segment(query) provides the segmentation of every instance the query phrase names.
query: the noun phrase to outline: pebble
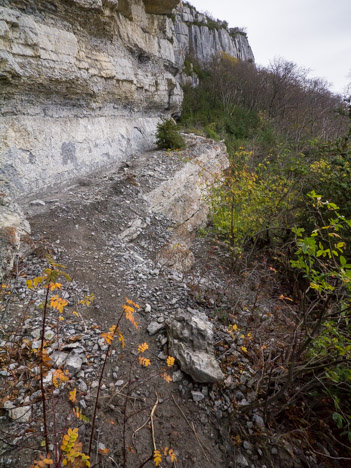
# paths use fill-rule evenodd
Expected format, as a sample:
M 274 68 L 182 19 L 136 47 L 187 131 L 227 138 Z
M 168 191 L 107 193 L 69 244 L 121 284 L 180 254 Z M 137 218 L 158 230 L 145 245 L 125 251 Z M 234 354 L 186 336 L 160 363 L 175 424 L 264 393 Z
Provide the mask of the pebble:
M 196 391 L 191 391 L 192 397 L 194 401 L 199 402 L 197 401 L 202 401 L 205 397 L 202 392 Z
M 30 203 L 30 205 L 35 206 L 45 206 L 46 204 L 43 200 L 37 199 L 36 200 L 32 200 Z
M 258 427 L 263 428 L 265 427 L 265 424 L 263 419 L 260 415 L 256 414 L 254 414 L 252 418 L 253 421 Z
M 235 460 L 238 468 L 244 468 L 249 467 L 249 464 L 247 460 L 242 454 L 238 454 Z

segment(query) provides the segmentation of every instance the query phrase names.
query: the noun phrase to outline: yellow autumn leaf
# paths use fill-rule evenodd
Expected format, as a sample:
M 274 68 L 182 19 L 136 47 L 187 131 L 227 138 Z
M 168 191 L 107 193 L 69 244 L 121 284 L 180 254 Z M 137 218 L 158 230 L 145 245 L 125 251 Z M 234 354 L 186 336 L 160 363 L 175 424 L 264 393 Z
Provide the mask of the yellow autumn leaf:
M 50 282 L 48 286 L 51 291 L 53 291 L 57 289 L 61 289 L 62 288 L 62 284 L 60 283 L 56 283 Z
M 243 352 L 248 353 L 248 351 L 246 347 L 245 346 L 241 346 L 241 348 L 240 348 Z
M 125 340 L 123 334 L 118 330 L 117 329 L 118 337 L 118 338 L 121 343 L 123 349 L 125 346 Z
M 77 401 L 76 396 L 77 390 L 76 387 L 73 391 L 69 392 L 69 400 L 73 402 L 74 404 Z
M 66 300 L 61 298 L 57 295 L 56 295 L 50 298 L 50 306 L 55 309 L 58 310 L 59 313 L 62 313 L 64 308 L 68 303 Z
M 168 356 L 167 361 L 167 363 L 168 367 L 172 367 L 174 365 L 175 359 L 174 357 L 170 356 Z
M 105 339 L 105 342 L 109 345 L 111 345 L 113 341 L 114 335 L 113 333 L 109 332 L 107 333 L 102 333 L 100 336 Z
M 149 347 L 147 343 L 146 342 L 138 346 L 138 353 L 144 353 Z
M 156 467 L 159 466 L 159 465 L 162 461 L 162 456 L 160 452 L 161 451 L 155 450 L 153 456 L 153 460 Z

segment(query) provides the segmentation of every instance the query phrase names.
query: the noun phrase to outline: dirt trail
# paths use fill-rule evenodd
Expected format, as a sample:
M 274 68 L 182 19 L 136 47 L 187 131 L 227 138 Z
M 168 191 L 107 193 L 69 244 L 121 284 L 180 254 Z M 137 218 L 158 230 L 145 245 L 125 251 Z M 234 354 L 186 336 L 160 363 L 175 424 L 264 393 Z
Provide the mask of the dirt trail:
M 50 355 L 63 360 L 71 371 L 71 380 L 57 394 L 57 423 L 73 427 L 78 424 L 67 401 L 67 391 L 77 387 L 80 408 L 87 415 L 92 415 L 106 345 L 100 335 L 116 323 L 127 297 L 140 305 L 137 330 L 128 322 L 123 322 L 121 328 L 126 340 L 126 347 L 123 351 L 118 342 L 108 362 L 98 412 L 95 446 L 107 447 L 110 451 L 99 466 L 122 467 L 124 406 L 128 392 L 128 419 L 126 427 L 127 468 L 153 467 L 153 461 L 142 464 L 153 452 L 150 420 L 151 409 L 158 402 L 154 418 L 155 442 L 158 449 L 172 448 L 178 459 L 178 468 L 264 468 L 318 467 L 317 457 L 299 440 L 288 442 L 279 435 L 292 429 L 289 421 L 275 433 L 276 424 L 260 409 L 242 415 L 239 408 L 257 400 L 261 374 L 260 359 L 262 346 L 274 349 L 288 336 L 290 307 L 280 301 L 281 287 L 265 259 L 257 267 L 235 276 L 230 272 L 228 254 L 221 246 L 206 237 L 196 236 L 196 227 L 206 218 L 207 208 L 202 199 L 203 182 L 200 190 L 196 179 L 219 168 L 210 159 L 221 159 L 222 144 L 190 136 L 188 150 L 181 152 L 153 152 L 137 155 L 127 162 L 25 198 L 20 203 L 32 227 L 33 253 L 17 266 L 17 274 L 10 281 L 14 293 L 7 308 L 2 330 L 16 329 L 23 312 L 27 311 L 24 331 L 28 344 L 28 360 L 40 334 L 42 296 L 35 296 L 28 310 L 25 305 L 32 297 L 26 286 L 26 280 L 41 273 L 47 252 L 66 267 L 73 280 L 60 294 L 68 301 L 66 322 L 61 322 L 58 347 L 49 339 Z M 179 316 L 182 311 L 205 314 L 214 327 L 215 354 L 225 380 L 212 385 L 196 383 L 176 366 L 167 370 L 166 359 L 169 354 L 166 322 L 171 317 Z M 15 374 L 27 376 L 7 404 L 30 409 L 26 423 L 11 422 L 11 408 L 3 408 L 1 419 L 2 430 L 12 435 L 5 443 L 0 437 L 0 467 L 29 466 L 43 437 L 35 433 L 41 412 L 40 393 L 34 367 L 29 372 L 14 359 L 9 363 Z M 81 310 L 82 317 L 72 317 L 78 301 L 92 292 L 97 296 L 92 306 Z M 145 341 L 150 346 L 145 356 L 151 360 L 151 366 L 143 369 L 138 362 L 138 346 Z M 84 447 L 88 447 L 90 428 L 81 422 L 78 430 Z M 56 332 L 57 317 L 54 310 L 48 321 L 48 333 Z M 230 323 L 238 326 L 238 334 L 232 338 L 226 329 Z M 169 384 L 159 374 L 166 372 L 173 378 Z M 12 376 L 6 369 L 0 373 L 4 381 Z M 170 458 L 165 456 L 161 466 L 172 466 Z M 95 449 L 91 461 L 96 462 L 98 455 Z
M 76 180 L 71 183 L 42 192 L 38 202 L 38 194 L 22 203 L 26 215 L 31 225 L 33 239 L 49 245 L 57 259 L 66 266 L 67 270 L 77 284 L 78 291 L 94 293 L 96 297 L 95 305 L 86 311 L 85 319 L 91 318 L 105 331 L 116 321 L 126 296 L 141 305 L 141 309 L 138 315 L 139 329 L 134 331 L 133 326 L 123 325 L 122 329 L 127 343 L 125 352 L 109 364 L 105 385 L 109 389 L 113 380 L 113 366 L 118 366 L 118 379 L 127 382 L 130 363 L 134 359 L 138 344 L 145 342 L 149 343 L 153 372 L 165 366 L 163 354 L 167 355 L 167 345 L 164 332 L 150 336 L 146 330 L 151 321 L 162 323 L 172 310 L 189 308 L 200 309 L 189 286 L 199 274 L 194 269 L 186 274 L 168 268 L 162 258 L 161 252 L 171 239 L 172 220 L 160 214 L 150 213 L 143 196 L 165 180 L 169 179 L 186 164 L 193 152 L 182 153 L 152 152 L 136 156 L 126 164 Z M 191 390 L 201 390 L 201 385 L 194 384 L 184 373 L 179 382 L 167 383 L 159 377 L 142 386 L 136 392 L 133 404 L 137 413 L 143 405 L 149 408 L 130 420 L 128 442 L 130 467 L 138 467 L 150 453 L 152 446 L 150 427 L 144 428 L 132 441 L 131 434 L 147 420 L 157 395 L 162 403 L 157 408 L 155 426 L 158 447 L 172 447 L 178 457 L 178 467 L 228 467 L 224 457 L 215 410 L 203 403 L 195 403 L 192 398 Z M 112 406 L 103 403 L 115 393 L 115 387 L 112 392 L 106 392 L 102 401 L 102 416 L 99 421 L 100 437 L 106 447 L 112 448 L 111 461 L 105 461 L 105 466 L 119 466 L 112 464 L 121 457 L 121 413 L 123 398 L 114 398 Z M 134 378 L 141 379 L 148 375 L 146 370 L 133 370 Z M 213 387 L 205 385 L 204 391 L 208 396 Z M 204 250 L 196 255 L 205 258 L 209 255 Z M 212 280 L 204 276 L 201 280 L 210 284 Z M 215 270 L 211 276 L 217 277 Z M 146 466 L 154 466 L 150 461 Z

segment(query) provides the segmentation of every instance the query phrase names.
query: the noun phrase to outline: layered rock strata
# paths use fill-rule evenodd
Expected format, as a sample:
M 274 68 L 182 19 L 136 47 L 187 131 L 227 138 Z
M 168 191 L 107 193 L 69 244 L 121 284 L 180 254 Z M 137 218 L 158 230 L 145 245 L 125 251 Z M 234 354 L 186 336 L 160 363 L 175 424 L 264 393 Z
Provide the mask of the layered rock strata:
M 185 57 L 192 55 L 204 63 L 221 50 L 246 61 L 253 57 L 245 36 L 236 37 L 222 24 L 216 23 L 187 5 L 183 5 L 177 0 L 11 0 L 2 0 L 0 7 L 0 252 L 0 271 L 7 271 L 12 267 L 14 256 L 19 253 L 20 238 L 30 230 L 17 207 L 10 199 L 36 192 L 47 186 L 61 184 L 64 180 L 89 173 L 98 168 L 115 164 L 133 155 L 154 148 L 155 133 L 160 117 L 179 114 L 183 96 L 181 85 L 190 80 L 194 86 L 197 82 L 196 76 L 185 77 L 183 72 Z
M 229 28 L 227 23 L 212 19 L 205 14 L 199 12 L 189 4 L 186 3 L 176 10 L 175 21 L 175 32 L 176 36 L 175 49 L 177 63 L 183 66 L 186 56 L 194 57 L 199 63 L 208 63 L 217 52 L 224 52 L 231 56 L 243 61 L 254 61 L 254 56 L 245 32 L 237 28 Z
M 153 136 L 160 114 L 178 113 L 183 93 L 176 78 L 178 72 L 172 41 L 174 36 L 172 20 L 166 16 L 147 14 L 142 0 L 124 1 L 81 0 L 52 2 L 48 9 L 48 2 L 39 0 L 31 7 L 32 2 L 11 0 L 10 7 L 0 7 L 0 77 L 1 127 L 0 146 L 2 178 L 10 180 L 16 193 L 31 192 L 41 187 L 122 159 L 133 153 L 150 148 L 154 143 Z
M 152 148 L 156 126 L 160 117 L 179 114 L 182 98 L 180 82 L 184 83 L 182 72 L 185 58 L 189 53 L 204 63 L 221 50 L 243 60 L 254 59 L 246 38 L 240 34 L 234 37 L 222 24 L 216 23 L 187 5 L 181 5 L 178 0 L 55 0 L 51 1 L 3 0 L 0 10 L 0 182 L 8 182 L 10 190 L 16 194 L 30 193 L 78 174 L 82 174 L 126 158 L 132 154 Z

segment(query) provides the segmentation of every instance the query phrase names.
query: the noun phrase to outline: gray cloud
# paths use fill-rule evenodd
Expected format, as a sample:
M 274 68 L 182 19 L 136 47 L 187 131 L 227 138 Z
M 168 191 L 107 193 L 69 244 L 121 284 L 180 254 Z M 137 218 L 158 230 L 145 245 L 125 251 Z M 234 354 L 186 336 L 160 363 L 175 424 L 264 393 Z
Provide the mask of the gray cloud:
M 323 78 L 331 83 L 333 92 L 342 92 L 350 79 L 349 74 L 351 70 L 351 0 L 249 0 L 245 1 L 223 0 L 191 0 L 192 4 L 201 11 L 208 11 L 217 18 L 228 21 L 231 26 L 247 27 L 249 40 L 258 64 L 265 66 L 276 57 L 281 57 L 311 70 L 311 76 Z

